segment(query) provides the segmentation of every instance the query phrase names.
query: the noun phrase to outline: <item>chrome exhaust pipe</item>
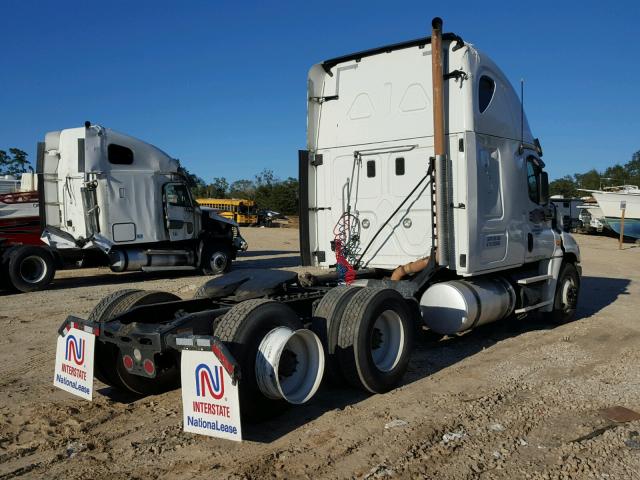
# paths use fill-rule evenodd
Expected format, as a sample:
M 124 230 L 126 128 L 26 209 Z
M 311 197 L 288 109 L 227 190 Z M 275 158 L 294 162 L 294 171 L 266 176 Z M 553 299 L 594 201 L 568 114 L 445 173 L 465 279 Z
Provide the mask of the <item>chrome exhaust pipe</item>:
M 435 168 L 436 206 L 437 263 L 441 266 L 448 266 L 449 260 L 449 253 L 448 238 L 449 234 L 448 221 L 447 165 L 445 129 L 444 118 L 444 85 L 442 39 L 442 28 L 443 22 L 441 18 L 435 17 L 432 21 L 432 31 L 431 42 L 433 105 L 434 142 Z

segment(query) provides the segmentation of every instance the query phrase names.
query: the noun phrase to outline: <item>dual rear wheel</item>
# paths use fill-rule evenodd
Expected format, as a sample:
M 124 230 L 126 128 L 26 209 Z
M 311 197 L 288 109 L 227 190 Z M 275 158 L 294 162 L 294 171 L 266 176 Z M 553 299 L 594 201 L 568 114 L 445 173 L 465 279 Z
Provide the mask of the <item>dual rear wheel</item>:
M 258 420 L 268 418 L 284 410 L 289 403 L 303 403 L 317 390 L 326 364 L 328 368 L 327 377 L 373 393 L 383 393 L 397 386 L 407 369 L 415 329 L 414 314 L 406 301 L 396 290 L 349 287 L 336 287 L 324 296 L 315 310 L 311 328 L 321 340 L 307 330 L 294 310 L 285 304 L 269 299 L 247 300 L 236 305 L 214 322 L 213 334 L 226 344 L 241 368 L 240 397 L 243 414 L 247 419 Z M 107 342 L 96 342 L 95 377 L 113 387 L 142 395 L 156 394 L 179 386 L 178 362 L 161 372 L 154 378 L 146 378 L 127 372 L 119 348 Z M 173 301 L 179 298 L 170 293 L 135 290 L 120 290 L 104 298 L 90 314 L 89 320 L 100 323 L 107 322 L 136 306 Z M 276 356 L 271 356 L 275 344 L 279 350 Z
M 313 320 L 313 328 L 323 340 L 328 368 L 327 376 L 339 382 L 345 381 L 354 386 L 373 393 L 384 393 L 397 386 L 407 369 L 414 336 L 415 323 L 414 314 L 405 299 L 395 290 L 341 286 L 333 289 L 321 300 L 316 309 Z

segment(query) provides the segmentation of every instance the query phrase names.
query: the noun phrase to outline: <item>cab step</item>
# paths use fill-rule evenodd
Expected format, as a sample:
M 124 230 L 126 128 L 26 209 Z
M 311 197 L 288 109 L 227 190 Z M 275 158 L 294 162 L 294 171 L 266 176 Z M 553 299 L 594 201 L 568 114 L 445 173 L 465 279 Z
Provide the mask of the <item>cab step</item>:
M 173 271 L 192 271 L 197 269 L 193 266 L 146 266 L 142 267 L 142 271 L 147 272 Z
M 543 274 L 545 275 L 540 275 L 532 277 L 520 279 L 516 282 L 520 285 L 528 285 L 541 282 L 548 280 L 552 278 L 552 275 L 548 274 Z
M 527 313 L 527 312 L 541 308 L 550 304 L 554 301 L 553 300 L 549 300 L 547 301 L 541 302 L 536 304 L 518 309 L 516 309 L 514 313 L 517 314 Z

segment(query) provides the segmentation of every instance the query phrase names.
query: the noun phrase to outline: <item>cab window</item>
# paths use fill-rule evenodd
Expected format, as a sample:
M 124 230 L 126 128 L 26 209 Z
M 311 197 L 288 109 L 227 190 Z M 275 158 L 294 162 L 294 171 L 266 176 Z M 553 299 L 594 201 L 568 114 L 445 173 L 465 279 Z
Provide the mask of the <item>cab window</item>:
M 185 185 L 177 184 L 168 184 L 166 188 L 166 196 L 168 205 L 174 206 L 185 207 L 190 207 L 191 205 L 190 198 L 187 189 Z
M 480 113 L 483 113 L 488 107 L 494 95 L 496 86 L 494 80 L 488 76 L 484 75 L 480 77 L 478 88 L 478 105 Z
M 107 148 L 107 154 L 108 160 L 111 164 L 122 165 L 129 165 L 133 164 L 134 157 L 133 151 L 129 148 L 120 145 L 114 144 L 109 144 Z
M 540 195 L 539 174 L 542 169 L 540 165 L 538 160 L 532 156 L 527 157 L 527 175 L 528 195 L 532 202 L 540 204 Z

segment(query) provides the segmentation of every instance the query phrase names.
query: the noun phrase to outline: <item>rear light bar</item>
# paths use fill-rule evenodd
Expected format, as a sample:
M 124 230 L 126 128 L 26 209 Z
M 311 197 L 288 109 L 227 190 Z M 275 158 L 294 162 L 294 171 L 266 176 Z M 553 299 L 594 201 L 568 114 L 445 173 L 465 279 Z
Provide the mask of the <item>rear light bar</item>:
M 196 350 L 205 351 L 209 350 L 213 352 L 232 379 L 234 385 L 240 380 L 240 369 L 235 359 L 224 344 L 216 336 L 192 335 L 185 335 L 175 336 L 171 335 L 168 340 L 168 344 L 172 347 L 174 343 L 176 350 Z

